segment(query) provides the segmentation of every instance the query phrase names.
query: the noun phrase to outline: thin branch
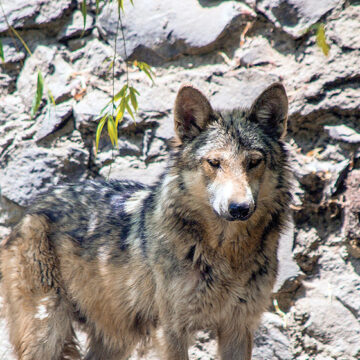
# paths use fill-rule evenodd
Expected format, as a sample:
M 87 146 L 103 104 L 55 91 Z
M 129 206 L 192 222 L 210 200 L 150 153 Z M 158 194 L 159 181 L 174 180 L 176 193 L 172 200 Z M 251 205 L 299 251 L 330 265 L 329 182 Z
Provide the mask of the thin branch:
M 128 56 L 127 55 L 126 42 L 124 32 L 120 8 L 119 11 L 119 20 L 121 27 L 122 37 L 124 49 L 125 58 L 126 70 L 127 83 L 129 86 L 129 77 L 128 64 L 127 60 Z

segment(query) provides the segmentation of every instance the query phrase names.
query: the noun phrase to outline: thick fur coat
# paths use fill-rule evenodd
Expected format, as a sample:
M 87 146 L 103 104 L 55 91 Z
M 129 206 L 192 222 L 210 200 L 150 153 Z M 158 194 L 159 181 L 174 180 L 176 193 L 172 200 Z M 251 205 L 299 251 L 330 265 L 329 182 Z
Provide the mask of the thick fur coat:
M 218 338 L 219 354 L 222 360 L 251 360 L 252 337 L 261 315 L 268 305 L 277 270 L 277 252 L 279 237 L 288 217 L 290 200 L 287 156 L 282 138 L 286 130 L 287 98 L 283 86 L 277 83 L 272 85 L 257 98 L 251 108 L 222 114 L 213 110 L 205 96 L 192 86 L 182 86 L 177 96 L 174 111 L 176 137 L 173 141 L 167 169 L 155 185 L 147 186 L 132 182 L 110 182 L 88 181 L 83 183 L 57 186 L 37 199 L 4 243 L 1 254 L 1 266 L 6 313 L 12 344 L 19 359 L 81 359 L 74 331 L 74 323 L 79 323 L 89 338 L 84 359 L 126 359 L 138 344 L 150 340 L 157 346 L 160 358 L 170 360 L 188 360 L 188 347 L 195 332 L 202 329 L 214 330 Z

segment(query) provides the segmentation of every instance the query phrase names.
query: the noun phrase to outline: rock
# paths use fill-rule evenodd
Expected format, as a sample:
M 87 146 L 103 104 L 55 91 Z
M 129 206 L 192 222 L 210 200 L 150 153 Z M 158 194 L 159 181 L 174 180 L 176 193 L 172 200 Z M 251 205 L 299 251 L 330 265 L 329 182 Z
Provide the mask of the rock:
M 40 44 L 33 53 L 33 55 L 27 58 L 19 76 L 17 80 L 17 89 L 25 105 L 30 109 L 36 91 L 38 71 L 39 69 L 42 73 L 44 78 L 49 72 L 50 63 L 52 64 L 56 55 L 56 48 L 52 47 L 47 47 Z
M 345 238 L 349 253 L 355 258 L 360 258 L 360 170 L 356 169 L 351 172 L 345 182 L 346 189 L 345 194 L 345 209 L 344 226 Z
M 330 137 L 336 140 L 355 144 L 360 143 L 360 134 L 353 129 L 345 125 L 337 125 L 335 126 L 324 126 L 324 130 L 328 131 Z
M 128 156 L 129 157 L 117 157 L 111 165 L 107 165 L 101 168 L 99 174 L 105 178 L 125 180 L 129 180 L 138 181 L 147 184 L 153 184 L 159 177 L 165 169 L 165 165 L 163 162 L 159 163 L 151 163 L 147 166 L 141 163 L 137 160 L 132 157 Z
M 128 6 L 123 15 L 124 34 L 126 39 L 127 55 L 130 59 L 136 59 L 154 64 L 173 59 L 182 54 L 197 54 L 206 53 L 220 46 L 229 36 L 240 29 L 242 25 L 255 16 L 254 12 L 244 4 L 239 3 L 235 1 L 217 2 L 207 6 L 191 0 L 159 2 L 150 2 L 146 0 L 138 0 L 134 7 Z M 103 9 L 99 17 L 100 32 L 113 44 L 117 25 L 117 4 L 113 3 Z M 122 46 L 118 46 L 118 52 L 124 58 L 125 54 Z M 118 34 L 118 44 L 121 44 L 121 34 Z
M 28 0 L 25 5 L 23 0 L 3 1 L 3 7 L 5 15 L 9 24 L 16 29 L 34 27 L 41 25 L 52 23 L 62 17 L 74 4 L 73 0 L 59 0 L 55 2 L 51 0 Z M 4 32 L 8 30 L 8 26 L 3 16 L 0 19 L 0 33 Z
M 318 249 L 321 243 L 321 240 L 315 228 L 311 228 L 309 229 L 299 229 L 296 231 L 294 251 L 293 250 L 293 255 L 301 269 L 303 271 L 306 273 L 311 273 L 316 265 L 317 261 L 320 256 L 320 252 Z
M 48 189 L 53 185 L 66 180 L 75 181 L 83 177 L 87 167 L 87 160 L 88 154 L 82 147 L 76 144 L 68 144 L 62 148 L 57 148 L 50 150 L 42 148 L 26 143 L 11 154 L 11 158 L 8 160 L 6 168 L 0 169 L 0 186 L 2 190 L 2 196 L 11 201 L 21 206 L 27 206 L 36 195 Z
M 306 352 L 312 357 L 316 354 L 316 359 L 320 354 L 329 358 L 357 359 L 360 354 L 360 345 L 358 340 L 360 336 L 360 324 L 354 317 L 349 310 L 344 307 L 339 301 L 313 295 L 310 299 L 305 297 L 298 300 L 295 307 L 292 311 L 292 315 L 295 320 L 301 324 L 301 330 L 296 338 Z M 290 326 L 295 326 L 292 322 Z
M 96 128 L 97 124 L 96 120 L 100 118 L 100 112 L 106 105 L 110 100 L 110 96 L 103 92 L 98 90 L 94 90 L 84 96 L 79 102 L 74 105 L 73 111 L 75 120 L 75 127 L 81 131 L 90 131 L 94 132 Z
M 47 75 L 45 79 L 47 86 L 54 98 L 56 104 L 58 104 L 68 100 L 72 97 L 72 93 L 77 87 L 81 86 L 81 80 L 74 76 L 75 70 L 69 62 L 64 59 L 63 55 L 58 54 L 54 58 L 51 63 L 51 67 L 52 69 L 51 73 Z
M 76 11 L 72 13 L 71 17 L 67 23 L 63 27 L 60 31 L 57 37 L 58 41 L 65 41 L 77 37 L 81 36 L 86 35 L 90 32 L 93 27 L 94 23 L 94 19 L 91 14 L 87 13 L 86 18 L 86 23 L 84 29 L 84 19 L 81 11 Z
M 2 62 L 2 65 L 7 65 L 15 63 L 19 63 L 25 59 L 25 51 L 21 48 L 20 43 L 20 42 L 15 40 L 11 38 L 2 38 L 1 41 L 2 41 L 4 57 L 4 62 Z
M 31 198 L 42 190 L 45 190 L 58 181 L 58 175 L 56 171 L 60 166 L 60 161 L 54 156 L 47 151 L 39 148 L 36 148 L 28 146 L 12 155 L 13 159 L 8 163 L 6 168 L 0 170 L 0 184 L 2 191 L 2 195 L 7 199 L 22 206 L 27 206 Z
M 242 47 L 236 51 L 235 56 L 236 62 L 241 66 L 249 67 L 270 64 L 274 63 L 276 59 L 276 55 L 274 51 L 271 47 L 266 39 L 262 37 L 256 38 L 251 42 L 247 43 Z
M 275 359 L 288 360 L 292 360 L 293 356 L 291 352 L 291 347 L 290 338 L 284 326 L 283 320 L 277 315 L 272 313 L 266 312 L 263 316 L 262 322 L 255 334 L 253 356 L 251 357 L 255 360 L 270 360 Z
M 12 144 L 16 143 L 16 139 L 21 135 L 23 130 L 30 127 L 33 123 L 30 121 L 24 105 L 19 95 L 7 95 L 0 98 L 0 134 L 1 132 L 0 141 L 0 167 L 4 163 L 2 158 L 7 150 Z
M 86 75 L 93 75 L 97 76 L 96 80 L 99 81 L 98 77 L 107 77 L 106 83 L 110 90 L 110 85 L 111 83 L 109 75 L 111 74 L 109 66 L 113 56 L 113 49 L 108 45 L 91 36 L 86 38 L 86 41 L 82 48 L 76 50 L 71 53 L 71 60 L 76 71 L 81 74 Z M 124 71 L 121 66 L 121 60 L 118 58 L 114 66 L 115 74 L 116 78 L 125 72 Z
M 267 17 L 276 25 L 293 37 L 298 38 L 304 35 L 312 25 L 319 21 L 322 17 L 339 5 L 338 0 L 319 0 L 315 2 L 311 0 L 261 0 L 257 2 L 257 9 Z M 343 3 L 343 0 L 340 3 Z
M 260 71 L 256 70 L 245 70 L 241 70 L 224 76 L 213 76 L 211 80 L 211 88 L 214 89 L 211 98 L 211 103 L 214 108 L 221 110 L 231 110 L 240 107 L 249 108 L 253 102 L 261 93 L 266 87 L 279 80 L 278 76 Z
M 2 189 L 0 184 L 0 226 L 2 226 L 7 227 L 8 231 L 10 226 L 14 226 L 20 220 L 24 213 L 24 207 L 20 206 L 12 201 L 7 199 L 6 197 L 2 196 Z M 0 238 L 1 240 L 1 235 Z
M 329 32 L 329 37 L 333 40 L 343 48 L 356 50 L 360 49 L 360 36 L 358 32 L 352 30 L 358 27 L 359 22 L 360 18 L 360 6 L 355 4 L 352 6 L 350 6 L 344 10 L 335 22 L 333 28 Z
M 37 126 L 36 136 L 33 138 L 37 141 L 44 139 L 44 138 L 62 128 L 72 115 L 73 109 L 71 104 L 63 104 L 59 105 L 50 107 L 45 115 L 40 118 L 38 118 L 36 128 Z
M 279 265 L 277 279 L 273 290 L 274 294 L 273 297 L 276 298 L 281 308 L 285 309 L 289 308 L 294 293 L 300 285 L 300 281 L 303 277 L 297 264 L 294 260 L 292 252 L 294 247 L 294 224 L 292 219 L 290 219 L 284 232 L 280 238 L 278 252 L 278 257 Z

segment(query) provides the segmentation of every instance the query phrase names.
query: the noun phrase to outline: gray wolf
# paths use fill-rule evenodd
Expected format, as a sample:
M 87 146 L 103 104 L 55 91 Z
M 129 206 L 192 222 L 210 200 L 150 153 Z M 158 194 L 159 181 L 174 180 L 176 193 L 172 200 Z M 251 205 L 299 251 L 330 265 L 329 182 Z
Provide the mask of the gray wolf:
M 29 207 L 25 216 L 4 241 L 1 253 L 2 286 L 11 342 L 19 359 L 80 359 L 81 355 L 73 328 L 78 323 L 86 333 L 88 341 L 85 359 L 127 359 L 138 344 L 150 341 L 158 347 L 160 359 L 188 360 L 188 347 L 195 332 L 202 329 L 209 329 L 217 335 L 220 358 L 224 360 L 251 360 L 253 333 L 263 312 L 267 308 L 277 271 L 277 250 L 279 237 L 286 224 L 291 199 L 287 155 L 282 138 L 286 130 L 288 103 L 284 86 L 276 82 L 261 93 L 249 109 L 239 109 L 222 114 L 214 110 L 201 92 L 189 85 L 182 86 L 177 95 L 174 110 L 175 137 L 172 142 L 167 169 L 155 185 L 147 186 L 134 182 L 96 181 L 57 186 L 41 196 Z

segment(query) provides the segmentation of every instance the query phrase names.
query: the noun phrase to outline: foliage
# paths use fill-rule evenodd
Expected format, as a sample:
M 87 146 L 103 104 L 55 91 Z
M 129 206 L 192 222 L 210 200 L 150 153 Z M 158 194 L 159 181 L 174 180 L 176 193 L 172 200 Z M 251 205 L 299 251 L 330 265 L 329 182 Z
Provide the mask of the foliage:
M 316 43 L 317 45 L 321 50 L 325 56 L 328 56 L 330 50 L 330 46 L 327 42 L 325 31 L 325 25 L 322 23 L 316 23 L 306 30 L 306 34 L 307 33 L 314 30 L 316 31 Z
M 154 82 L 153 78 L 154 74 L 150 66 L 144 62 L 134 61 L 132 62 L 125 60 L 126 68 L 126 82 L 120 90 L 115 93 L 115 84 L 114 86 L 115 76 L 114 69 L 117 53 L 117 41 L 119 30 L 121 30 L 125 57 L 127 60 L 126 44 L 121 15 L 124 11 L 124 0 L 96 0 L 96 13 L 98 13 L 101 1 L 104 5 L 117 1 L 118 17 L 118 21 L 115 35 L 114 54 L 111 62 L 109 68 L 113 70 L 112 78 L 113 84 L 113 88 L 111 100 L 109 102 L 102 110 L 99 116 L 96 134 L 95 148 L 96 154 L 98 151 L 99 142 L 103 128 L 107 123 L 107 129 L 109 137 L 113 147 L 117 147 L 118 143 L 118 126 L 127 112 L 135 122 L 135 115 L 138 109 L 138 101 L 137 97 L 141 94 L 131 85 L 129 78 L 129 73 L 128 69 L 129 65 L 135 66 L 141 71 L 153 82 Z M 81 6 L 81 10 L 83 17 L 83 34 L 86 26 L 86 17 L 87 9 L 86 0 L 83 0 Z M 129 0 L 132 5 L 134 5 L 133 0 Z
M 324 24 L 319 24 L 316 35 L 316 42 L 320 49 L 321 49 L 325 56 L 328 56 L 330 48 L 330 47 L 326 41 L 325 30 Z
M 4 61 L 5 61 L 3 49 L 3 47 L 1 39 L 0 40 L 0 57 L 4 63 Z

